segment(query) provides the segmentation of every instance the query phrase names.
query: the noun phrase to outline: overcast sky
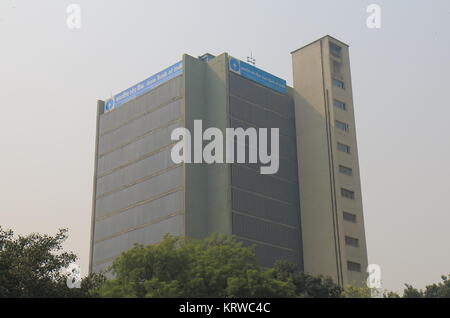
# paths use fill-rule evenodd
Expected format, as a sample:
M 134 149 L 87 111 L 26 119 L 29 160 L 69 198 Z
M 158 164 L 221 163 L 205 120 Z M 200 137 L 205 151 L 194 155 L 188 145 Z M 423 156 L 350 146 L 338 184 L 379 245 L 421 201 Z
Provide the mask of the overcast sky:
M 84 275 L 88 264 L 94 154 L 96 99 L 104 99 L 133 85 L 181 59 L 183 53 L 197 56 L 207 52 L 214 54 L 226 52 L 244 60 L 252 51 L 259 67 L 285 79 L 292 85 L 291 51 L 328 34 L 350 44 L 350 49 L 369 261 L 381 265 L 384 288 L 400 290 L 406 281 L 418 287 L 440 280 L 441 274 L 450 274 L 450 123 L 449 81 L 450 64 L 450 1 L 374 1 L 322 1 L 278 0 L 200 1 L 190 0 L 76 1 L 24 1 L 0 0 L 0 225 L 22 234 L 37 232 L 55 234 L 59 228 L 69 228 L 69 239 L 65 247 L 79 255 Z M 382 29 L 370 29 L 366 26 L 367 6 L 372 3 L 381 5 Z M 81 6 L 81 29 L 71 30 L 66 26 L 67 6 L 75 2 Z

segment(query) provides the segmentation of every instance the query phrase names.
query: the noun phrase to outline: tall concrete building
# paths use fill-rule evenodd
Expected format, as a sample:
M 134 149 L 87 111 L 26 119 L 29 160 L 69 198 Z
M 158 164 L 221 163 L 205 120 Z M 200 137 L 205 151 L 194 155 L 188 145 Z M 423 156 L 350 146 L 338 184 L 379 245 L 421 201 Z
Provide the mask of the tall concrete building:
M 90 261 L 90 271 L 98 272 L 108 267 L 116 257 L 137 243 L 157 244 L 165 234 L 201 238 L 213 233 L 234 235 L 247 245 L 254 245 L 259 264 L 271 267 L 275 261 L 283 259 L 295 263 L 300 271 L 332 277 L 339 285 L 360 284 L 364 281 L 367 259 L 348 50 L 347 45 L 331 37 L 327 36 L 292 53 L 294 78 L 294 87 L 287 87 L 286 81 L 225 53 L 218 56 L 207 54 L 198 58 L 184 55 L 181 61 L 105 101 L 98 101 L 96 149 Z M 194 120 L 202 120 L 203 128 L 215 127 L 225 132 L 226 128 L 279 128 L 279 171 L 272 175 L 260 173 L 261 163 L 173 163 L 170 150 L 177 143 L 170 138 L 175 128 L 184 127 L 194 132 Z
M 301 204 L 303 251 L 305 270 L 310 273 L 329 275 L 342 285 L 350 283 L 356 284 L 363 280 L 367 264 L 367 253 L 365 237 L 357 145 L 348 46 L 329 36 L 327 36 L 293 52 L 292 51 L 295 110 L 297 133 L 297 148 L 299 159 L 299 176 Z

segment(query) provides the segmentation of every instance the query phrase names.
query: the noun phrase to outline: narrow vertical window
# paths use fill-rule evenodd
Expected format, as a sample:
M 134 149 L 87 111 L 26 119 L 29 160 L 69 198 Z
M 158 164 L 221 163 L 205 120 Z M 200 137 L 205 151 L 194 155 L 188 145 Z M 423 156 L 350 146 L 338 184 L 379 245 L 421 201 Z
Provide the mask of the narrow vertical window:
M 341 188 L 341 195 L 345 198 L 352 200 L 356 199 L 355 198 L 355 192 L 349 190 L 344 188 Z
M 345 240 L 346 245 L 353 247 L 359 247 L 359 240 L 356 238 L 348 236 L 347 237 L 346 235 Z
M 343 214 L 343 219 L 348 222 L 355 223 L 357 222 L 357 218 L 355 214 L 347 212 L 344 211 Z
M 330 51 L 331 55 L 335 57 L 340 58 L 342 53 L 342 48 L 336 44 L 331 42 L 329 43 Z
M 346 88 L 345 87 L 344 82 L 341 81 L 336 79 L 333 79 L 332 81 L 333 85 L 342 89 Z
M 343 122 L 336 120 L 335 123 L 336 128 L 338 128 L 340 130 L 347 132 L 349 131 L 349 125 Z
M 353 175 L 353 171 L 352 168 L 347 167 L 342 165 L 340 165 L 339 168 L 339 172 L 346 175 L 351 176 Z
M 354 262 L 348 261 L 347 263 L 347 267 L 349 271 L 357 272 L 361 272 L 361 264 Z
M 350 154 L 350 146 L 340 143 L 338 143 L 337 146 L 338 150 L 342 152 Z
M 347 109 L 347 105 L 345 103 L 335 99 L 334 101 L 333 99 L 333 103 L 336 108 L 346 111 Z

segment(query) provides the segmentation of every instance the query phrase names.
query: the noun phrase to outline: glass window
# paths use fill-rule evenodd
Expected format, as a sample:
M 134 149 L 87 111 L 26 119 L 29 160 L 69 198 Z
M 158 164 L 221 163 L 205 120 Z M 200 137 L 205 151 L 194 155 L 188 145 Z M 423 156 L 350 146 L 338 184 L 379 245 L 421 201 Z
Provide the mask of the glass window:
M 340 143 L 338 143 L 337 146 L 338 150 L 342 152 L 348 153 L 349 155 L 350 151 L 350 146 Z
M 335 107 L 343 110 L 347 110 L 347 108 L 346 104 L 340 101 L 336 100 L 333 101 Z
M 349 237 L 351 236 L 346 236 L 345 239 L 346 245 L 354 247 L 359 247 L 359 240 L 357 238 Z
M 335 60 L 332 61 L 333 69 L 333 74 L 338 75 L 338 76 L 341 75 L 342 66 L 343 65 Z
M 356 223 L 357 220 L 356 215 L 348 212 L 346 212 L 344 210 L 343 215 L 344 220 L 349 222 Z
M 343 122 L 336 120 L 335 123 L 336 128 L 340 129 L 340 130 L 348 132 L 349 128 L 349 125 Z
M 332 81 L 334 86 L 338 87 L 342 89 L 346 88 L 345 87 L 344 82 L 341 81 L 336 79 L 333 79 Z
M 332 55 L 339 58 L 340 57 L 341 57 L 342 48 L 336 44 L 331 42 L 329 43 L 330 49 L 330 51 L 331 55 Z
M 352 176 L 353 172 L 352 173 L 352 168 L 347 167 L 342 165 L 340 165 L 339 168 L 339 172 L 346 175 L 351 176 Z
M 347 263 L 347 267 L 349 271 L 360 272 L 361 272 L 361 264 L 349 261 Z
M 355 199 L 355 194 L 354 192 L 344 188 L 341 188 L 341 195 L 345 198 L 353 200 Z

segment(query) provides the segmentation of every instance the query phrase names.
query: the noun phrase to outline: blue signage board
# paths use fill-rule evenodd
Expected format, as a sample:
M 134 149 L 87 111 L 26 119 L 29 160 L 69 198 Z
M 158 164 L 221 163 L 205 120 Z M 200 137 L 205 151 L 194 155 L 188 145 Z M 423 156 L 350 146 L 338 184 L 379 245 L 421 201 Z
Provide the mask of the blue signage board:
M 244 62 L 230 56 L 229 63 L 229 69 L 233 72 L 242 76 L 259 84 L 272 89 L 283 94 L 287 94 L 287 86 L 286 81 L 262 70 L 250 64 Z
M 108 112 L 137 97 L 160 85 L 177 76 L 183 73 L 183 65 L 181 61 L 154 75 L 145 80 L 122 92 L 116 95 L 110 99 L 106 101 L 104 112 Z

